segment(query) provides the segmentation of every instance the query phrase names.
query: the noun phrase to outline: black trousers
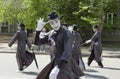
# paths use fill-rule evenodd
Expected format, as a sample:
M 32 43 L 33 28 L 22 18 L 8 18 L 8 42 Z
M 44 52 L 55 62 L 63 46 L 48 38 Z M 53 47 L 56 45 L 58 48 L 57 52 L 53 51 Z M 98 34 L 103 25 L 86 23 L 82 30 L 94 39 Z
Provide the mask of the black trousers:
M 88 64 L 87 62 L 88 66 L 90 66 L 90 65 L 94 59 L 95 57 L 94 51 L 93 49 L 88 59 Z M 97 62 L 100 67 L 103 67 L 103 65 L 101 61 L 99 61 Z

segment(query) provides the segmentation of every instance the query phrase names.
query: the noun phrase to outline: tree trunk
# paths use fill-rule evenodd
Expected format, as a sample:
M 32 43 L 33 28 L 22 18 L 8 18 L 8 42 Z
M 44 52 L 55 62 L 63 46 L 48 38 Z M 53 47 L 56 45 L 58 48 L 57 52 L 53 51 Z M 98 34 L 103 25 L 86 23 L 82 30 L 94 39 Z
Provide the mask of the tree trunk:
M 102 32 L 103 26 L 104 25 L 105 15 L 103 15 L 100 20 L 100 25 L 99 23 L 100 31 L 101 32 Z

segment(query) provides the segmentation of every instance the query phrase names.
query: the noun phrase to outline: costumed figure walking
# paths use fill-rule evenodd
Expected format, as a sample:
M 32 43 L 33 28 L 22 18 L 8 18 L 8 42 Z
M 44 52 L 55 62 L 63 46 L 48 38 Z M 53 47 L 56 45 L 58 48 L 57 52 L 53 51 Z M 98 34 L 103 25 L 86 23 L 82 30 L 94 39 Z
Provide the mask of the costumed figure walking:
M 72 40 L 73 39 L 72 54 L 72 56 L 73 58 L 82 70 L 85 70 L 85 66 L 83 60 L 82 59 L 81 46 L 82 42 L 82 38 L 79 32 L 78 31 L 78 27 L 75 23 L 73 26 L 72 36 L 73 36 Z
M 21 71 L 25 68 L 29 66 L 32 62 L 34 58 L 34 55 L 33 54 L 28 52 L 27 50 L 26 52 L 26 43 L 28 46 L 30 50 L 32 48 L 30 43 L 27 37 L 27 35 L 25 31 L 25 25 L 22 23 L 20 23 L 18 27 L 19 29 L 12 38 L 9 43 L 8 46 L 11 47 L 15 42 L 17 39 L 17 50 L 16 57 L 19 70 Z
M 87 63 L 89 67 L 90 65 L 91 64 L 93 60 L 97 60 L 96 61 L 101 68 L 103 68 L 102 59 L 102 50 L 101 37 L 101 31 L 100 33 L 98 25 L 94 25 L 96 26 L 93 26 L 93 31 L 95 32 L 91 39 L 86 41 L 85 43 L 90 43 L 91 41 L 91 44 L 90 49 L 91 53 L 88 59 L 88 63 Z

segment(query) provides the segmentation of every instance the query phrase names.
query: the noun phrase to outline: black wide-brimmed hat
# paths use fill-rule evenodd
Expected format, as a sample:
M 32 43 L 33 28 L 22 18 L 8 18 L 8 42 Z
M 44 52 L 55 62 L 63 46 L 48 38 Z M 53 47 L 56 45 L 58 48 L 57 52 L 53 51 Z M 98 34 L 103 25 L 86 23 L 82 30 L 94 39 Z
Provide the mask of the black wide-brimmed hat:
M 60 16 L 55 12 L 51 12 L 53 13 L 48 14 L 48 18 L 49 22 L 51 20 L 53 20 L 57 18 L 62 18 L 62 16 Z
M 73 30 L 77 30 L 78 28 L 77 24 L 73 24 Z
M 98 25 L 94 25 L 93 28 L 98 29 L 99 29 L 99 26 Z
M 22 23 L 19 23 L 20 28 L 23 29 L 25 28 L 25 24 L 21 22 Z

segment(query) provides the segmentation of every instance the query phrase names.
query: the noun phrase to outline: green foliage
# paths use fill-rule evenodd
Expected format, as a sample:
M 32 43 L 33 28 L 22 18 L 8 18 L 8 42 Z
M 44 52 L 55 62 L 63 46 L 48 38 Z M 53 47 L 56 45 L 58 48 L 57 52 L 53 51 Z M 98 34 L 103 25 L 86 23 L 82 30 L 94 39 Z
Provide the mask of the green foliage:
M 107 0 L 105 6 L 103 8 L 105 13 L 114 13 L 118 12 L 119 6 L 119 0 Z
M 51 12 L 51 11 L 55 11 L 59 13 L 62 17 L 63 15 L 63 20 L 62 18 L 63 23 L 68 23 L 69 25 L 78 24 L 80 30 L 91 30 L 91 27 L 92 25 L 100 23 L 101 19 L 101 17 L 105 14 L 111 13 L 115 13 L 117 14 L 119 8 L 119 4 L 118 0 L 0 0 L 0 22 L 9 22 L 9 24 L 17 24 L 19 22 L 23 22 L 25 23 L 27 28 L 32 29 L 34 29 L 36 27 L 37 23 L 37 21 L 40 17 L 45 18 L 45 21 L 47 21 L 47 14 Z M 116 20 L 114 23 L 115 26 L 111 25 L 110 24 L 110 19 L 109 22 L 105 23 L 103 28 L 105 29 L 109 29 L 109 28 L 118 26 L 119 24 L 117 17 L 115 18 Z M 49 28 L 51 27 L 47 26 L 45 27 Z
M 101 18 L 104 14 L 113 13 L 117 13 L 119 8 L 119 4 L 118 0 L 90 0 L 91 2 L 90 3 L 86 2 L 87 3 L 83 2 L 80 2 L 79 5 L 79 10 L 76 12 L 73 13 L 77 16 L 78 16 L 83 20 L 87 22 L 89 23 L 85 25 L 91 24 L 89 25 L 99 24 L 101 20 Z M 106 29 L 110 29 L 112 25 L 110 25 L 110 20 L 109 23 L 106 24 L 105 22 L 104 28 Z M 117 23 L 116 23 L 114 24 L 119 24 Z
M 2 5 L 0 9 L 0 11 L 2 11 L 2 13 L 0 15 L 1 17 L 2 15 L 1 19 L 2 18 L 0 22 L 8 22 L 9 26 L 12 26 L 17 27 L 17 25 L 19 21 L 18 17 L 20 12 L 24 9 L 24 6 L 21 7 L 21 5 L 23 1 L 24 0 L 1 0 L 1 5 Z M 16 29 L 15 27 L 14 29 Z
M 82 0 L 50 0 L 50 3 L 52 7 L 52 11 L 53 10 L 57 12 L 62 16 L 63 16 L 63 20 L 62 18 L 63 23 L 68 23 L 70 25 L 77 24 L 81 26 L 83 26 L 86 24 L 84 23 L 81 25 L 82 21 L 83 22 L 80 18 L 79 16 L 75 16 L 74 13 L 75 12 L 79 10 L 79 2 Z
M 37 23 L 37 20 L 41 17 L 46 19 L 45 16 L 46 18 L 47 14 L 49 11 L 50 10 L 47 4 L 49 3 L 45 0 L 28 0 L 27 5 L 27 6 L 26 10 L 22 13 L 21 13 L 19 18 L 21 19 L 20 20 L 24 21 L 24 23 L 28 26 L 26 27 L 32 29 L 36 27 Z M 20 17 L 22 16 L 23 16 L 25 17 Z M 25 1 L 27 0 L 23 0 Z M 25 2 L 24 3 L 25 5 Z
M 0 3 L 1 4 L 3 5 L 0 7 L 0 12 L 1 22 L 5 22 L 7 21 L 10 25 L 13 24 L 17 24 L 19 22 L 23 22 L 25 23 L 27 28 L 31 29 L 35 28 L 37 24 L 37 20 L 41 17 L 43 17 L 43 18 L 47 16 L 47 15 L 50 10 L 49 6 L 48 5 L 48 1 L 46 0 L 10 0 L 4 1 L 6 0 L 1 0 Z

